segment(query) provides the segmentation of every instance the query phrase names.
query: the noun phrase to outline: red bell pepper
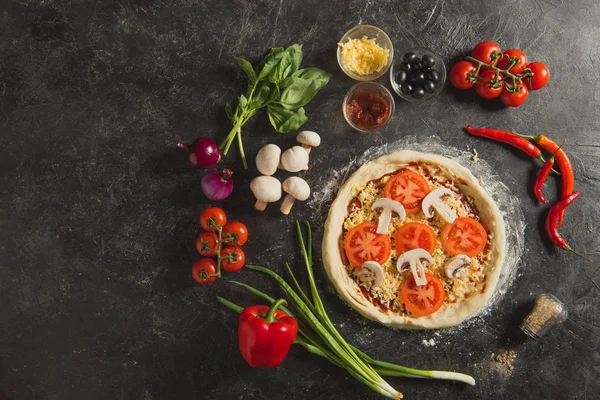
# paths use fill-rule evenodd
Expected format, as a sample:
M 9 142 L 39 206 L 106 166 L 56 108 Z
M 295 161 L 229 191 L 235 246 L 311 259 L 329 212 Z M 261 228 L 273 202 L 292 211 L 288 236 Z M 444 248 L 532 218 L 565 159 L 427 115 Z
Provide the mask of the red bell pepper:
M 296 320 L 283 311 L 277 309 L 280 305 L 287 306 L 286 300 L 279 299 L 269 307 L 265 305 L 256 305 L 245 308 L 240 315 L 238 331 L 238 337 L 241 354 L 251 367 L 263 366 L 273 368 L 280 364 L 286 356 L 296 337 L 298 330 L 298 325 Z

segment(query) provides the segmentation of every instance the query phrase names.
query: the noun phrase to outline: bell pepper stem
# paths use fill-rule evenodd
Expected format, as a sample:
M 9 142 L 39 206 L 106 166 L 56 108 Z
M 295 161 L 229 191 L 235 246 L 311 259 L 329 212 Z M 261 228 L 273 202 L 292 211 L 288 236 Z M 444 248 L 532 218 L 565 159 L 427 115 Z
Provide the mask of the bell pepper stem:
M 277 320 L 274 315 L 277 310 L 280 306 L 282 306 L 286 307 L 288 302 L 284 299 L 277 299 L 270 307 L 267 313 L 264 318 L 268 323 L 272 323 L 276 321 Z

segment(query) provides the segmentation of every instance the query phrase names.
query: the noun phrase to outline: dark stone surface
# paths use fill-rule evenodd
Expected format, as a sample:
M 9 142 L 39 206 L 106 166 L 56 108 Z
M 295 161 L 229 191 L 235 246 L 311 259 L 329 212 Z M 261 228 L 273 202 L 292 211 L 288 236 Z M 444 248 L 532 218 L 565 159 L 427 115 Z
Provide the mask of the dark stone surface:
M 277 294 L 275 284 L 249 269 L 203 287 L 194 284 L 188 271 L 198 256 L 194 248 L 199 211 L 209 204 L 199 188 L 200 172 L 189 168 L 174 143 L 204 135 L 219 140 L 230 130 L 222 108 L 246 88 L 232 57 L 240 55 L 256 63 L 268 47 L 304 43 L 305 65 L 321 67 L 335 74 L 330 83 L 307 108 L 310 119 L 305 127 L 322 133 L 323 145 L 312 153 L 311 170 L 303 174 L 318 194 L 326 184 L 325 177 L 368 149 L 410 135 L 437 135 L 444 144 L 464 150 L 466 144 L 476 149 L 521 202 L 526 221 L 525 250 L 516 281 L 490 314 L 463 328 L 448 332 L 405 332 L 366 322 L 341 302 L 321 269 L 316 274 L 327 310 L 343 335 L 376 357 L 415 367 L 455 370 L 472 374 L 479 381 L 475 387 L 443 382 L 389 379 L 408 398 L 593 398 L 600 391 L 598 237 L 600 181 L 599 132 L 600 5 L 594 0 L 572 2 L 515 0 L 501 3 L 424 1 L 247 2 L 207 1 L 17 1 L 0 4 L 0 321 L 0 399 L 287 399 L 379 398 L 342 370 L 296 347 L 276 370 L 251 369 L 242 359 L 236 345 L 236 316 L 214 300 L 219 294 L 245 306 L 258 300 L 226 282 L 231 277 Z M 397 54 L 410 46 L 423 45 L 438 51 L 450 64 L 481 40 L 494 39 L 504 48 L 519 47 L 551 68 L 551 82 L 518 109 L 508 109 L 447 87 L 435 100 L 414 104 L 397 100 L 396 119 L 378 135 L 355 134 L 346 124 L 339 109 L 345 93 L 354 83 L 340 71 L 335 58 L 336 42 L 346 30 L 359 23 L 376 24 L 391 35 Z M 461 129 L 468 123 L 506 128 L 532 134 L 543 132 L 559 140 L 566 136 L 582 197 L 570 210 L 562 232 L 569 242 L 595 259 L 591 263 L 551 247 L 540 232 L 546 207 L 536 206 L 528 193 L 535 171 L 531 162 L 508 147 L 467 136 Z M 257 173 L 254 167 L 244 173 L 234 148 L 222 164 L 235 168 L 236 188 L 233 196 L 222 203 L 232 219 L 244 220 L 252 233 L 246 248 L 248 260 L 281 271 L 285 259 L 300 268 L 292 222 L 295 218 L 312 220 L 319 243 L 326 209 L 298 203 L 289 217 L 283 217 L 273 205 L 264 213 L 255 212 L 248 183 Z M 568 305 L 570 319 L 538 342 L 523 342 L 516 328 L 537 294 L 551 291 Z M 294 134 L 276 135 L 262 112 L 244 127 L 244 140 L 250 161 L 262 145 L 272 142 L 286 148 L 294 142 Z M 510 375 L 490 357 L 509 348 L 518 353 Z M 556 185 L 549 182 L 546 196 L 556 198 Z M 437 345 L 429 347 L 421 343 L 433 337 Z

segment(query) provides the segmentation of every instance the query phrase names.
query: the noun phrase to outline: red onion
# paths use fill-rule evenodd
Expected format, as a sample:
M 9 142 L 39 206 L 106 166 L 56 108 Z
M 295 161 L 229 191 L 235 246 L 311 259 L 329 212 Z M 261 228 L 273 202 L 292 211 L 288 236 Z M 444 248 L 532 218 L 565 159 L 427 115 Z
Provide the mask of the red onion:
M 201 180 L 201 186 L 204 193 L 210 200 L 222 200 L 228 197 L 233 190 L 233 181 L 231 177 L 234 172 L 226 168 L 222 170 L 212 170 L 205 173 Z
M 196 167 L 201 168 L 209 168 L 219 162 L 221 157 L 217 144 L 210 139 L 202 137 L 197 139 L 189 146 L 183 143 L 178 143 L 177 146 L 188 152 L 188 158 L 190 163 Z

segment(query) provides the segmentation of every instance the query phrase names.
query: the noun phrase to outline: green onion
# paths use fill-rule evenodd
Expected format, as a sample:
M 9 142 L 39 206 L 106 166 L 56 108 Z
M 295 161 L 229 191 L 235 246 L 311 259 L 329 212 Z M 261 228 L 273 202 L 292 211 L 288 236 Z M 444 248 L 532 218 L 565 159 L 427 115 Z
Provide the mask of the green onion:
M 247 268 L 262 272 L 274 278 L 290 299 L 290 303 L 296 308 L 294 313 L 282 306 L 281 309 L 297 320 L 299 325 L 299 333 L 294 343 L 302 346 L 310 352 L 325 358 L 333 364 L 348 371 L 355 378 L 373 390 L 389 398 L 402 398 L 402 394 L 389 385 L 381 376 L 393 376 L 450 380 L 459 381 L 472 385 L 476 382 L 471 376 L 455 372 L 415 369 L 373 359 L 347 342 L 337 330 L 331 321 L 324 307 L 319 295 L 314 278 L 312 255 L 312 237 L 310 225 L 306 222 L 307 234 L 307 242 L 305 246 L 301 226 L 297 222 L 297 228 L 300 246 L 309 281 L 310 297 L 304 292 L 288 264 L 286 266 L 296 290 L 288 284 L 286 280 L 271 270 L 264 267 L 246 264 Z M 273 303 L 276 299 L 242 282 L 230 281 Z M 236 312 L 241 312 L 241 307 L 221 297 L 216 297 L 220 302 Z

